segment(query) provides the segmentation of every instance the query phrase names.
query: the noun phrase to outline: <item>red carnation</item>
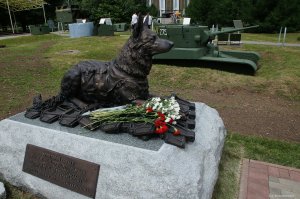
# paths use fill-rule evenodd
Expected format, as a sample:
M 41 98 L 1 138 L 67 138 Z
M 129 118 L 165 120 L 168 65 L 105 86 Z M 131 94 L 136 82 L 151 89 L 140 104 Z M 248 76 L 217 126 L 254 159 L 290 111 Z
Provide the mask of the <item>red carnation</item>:
M 160 119 L 164 121 L 166 119 L 164 114 L 160 112 L 157 112 L 157 113 L 160 118 Z
M 171 118 L 169 122 L 167 123 L 171 124 L 175 121 Z
M 147 107 L 146 109 L 146 113 L 148 113 L 153 112 L 153 111 L 152 107 Z
M 166 125 L 166 124 L 167 123 L 162 120 L 158 118 L 159 119 L 156 119 L 154 123 L 156 127 L 158 127 Z
M 168 131 L 168 127 L 166 125 L 162 125 L 164 126 L 161 126 L 157 128 L 156 127 L 155 133 L 160 134 L 162 134 Z
M 176 136 L 181 134 L 179 130 L 176 128 L 174 128 L 173 136 L 174 134 Z

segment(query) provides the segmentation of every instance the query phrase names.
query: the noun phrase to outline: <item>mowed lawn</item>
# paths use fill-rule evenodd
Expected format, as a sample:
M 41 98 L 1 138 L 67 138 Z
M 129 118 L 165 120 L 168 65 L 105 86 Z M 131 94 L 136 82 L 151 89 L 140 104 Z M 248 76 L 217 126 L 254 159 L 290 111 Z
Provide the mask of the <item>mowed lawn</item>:
M 279 35 L 280 37 L 280 42 L 283 42 L 284 37 L 284 33 L 282 31 L 281 35 L 277 34 L 259 34 L 243 33 L 242 36 L 242 40 L 249 41 L 254 41 L 271 42 L 275 42 L 275 43 L 279 42 Z M 298 33 L 287 33 L 286 36 L 285 42 L 288 43 L 300 44 L 300 34 Z
M 107 61 L 113 59 L 127 40 L 129 36 L 99 37 L 90 37 L 73 39 L 56 35 L 51 35 L 31 36 L 5 40 L 0 40 L 0 44 L 4 44 L 7 48 L 0 48 L 0 120 L 24 110 L 31 105 L 33 96 L 40 92 L 45 99 L 58 93 L 60 86 L 60 81 L 64 73 L 73 65 L 82 60 L 94 59 Z M 232 89 L 245 88 L 257 92 L 272 94 L 296 102 L 300 102 L 300 47 L 286 47 L 251 45 L 245 44 L 237 48 L 241 50 L 258 51 L 262 56 L 259 64 L 263 67 L 254 76 L 237 74 L 208 68 L 194 67 L 192 68 L 158 64 L 154 65 L 149 76 L 150 92 L 160 95 L 168 95 L 173 92 L 189 100 L 200 101 L 192 95 L 200 89 L 206 89 L 212 91 L 217 91 L 221 89 Z M 240 135 L 236 132 L 230 132 L 227 136 L 220 166 L 220 176 L 215 189 L 214 198 L 235 198 L 237 194 L 239 178 L 239 166 L 242 158 L 250 158 L 300 168 L 300 144 L 273 140 L 257 137 Z M 276 35 L 266 35 L 252 34 L 246 38 L 254 38 L 258 41 L 274 41 L 266 38 L 276 38 Z M 12 191 L 9 198 L 22 198 L 18 192 Z M 296 43 L 300 34 L 293 34 L 292 43 Z
M 0 78 L 1 84 L 0 88 L 1 92 L 0 105 L 0 118 L 3 118 L 22 110 L 30 105 L 32 96 L 40 92 L 45 98 L 58 93 L 61 78 L 67 69 L 81 60 L 93 59 L 106 61 L 114 58 L 128 38 L 127 36 L 104 37 L 69 38 L 50 34 L 48 35 L 24 37 L 6 40 L 0 40 L 0 44 L 4 44 L 8 47 L 0 49 L 0 70 L 1 74 Z M 282 47 L 254 45 L 247 45 L 243 44 L 238 50 L 250 50 L 258 52 L 263 56 L 259 63 L 263 67 L 253 76 L 241 75 L 207 68 L 185 67 L 176 67 L 168 65 L 153 65 L 149 78 L 150 86 L 150 91 L 162 95 L 167 95 L 171 92 L 175 92 L 191 100 L 197 101 L 197 99 L 193 99 L 193 93 L 200 89 L 216 90 L 243 87 L 258 92 L 264 92 L 278 95 L 293 100 L 300 101 L 300 72 L 299 68 L 300 54 L 300 48 L 294 47 Z M 75 53 L 69 52 L 76 49 Z

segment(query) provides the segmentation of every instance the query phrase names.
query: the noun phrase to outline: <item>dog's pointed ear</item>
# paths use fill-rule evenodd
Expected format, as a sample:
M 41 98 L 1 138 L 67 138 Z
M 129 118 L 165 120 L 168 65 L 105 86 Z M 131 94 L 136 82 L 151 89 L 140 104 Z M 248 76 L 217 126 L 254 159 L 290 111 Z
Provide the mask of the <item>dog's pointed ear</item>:
M 143 18 L 141 14 L 138 15 L 138 20 L 137 24 L 134 29 L 133 32 L 133 36 L 134 38 L 138 38 L 143 30 Z
M 147 15 L 143 23 L 143 28 L 148 28 L 149 19 L 149 15 Z

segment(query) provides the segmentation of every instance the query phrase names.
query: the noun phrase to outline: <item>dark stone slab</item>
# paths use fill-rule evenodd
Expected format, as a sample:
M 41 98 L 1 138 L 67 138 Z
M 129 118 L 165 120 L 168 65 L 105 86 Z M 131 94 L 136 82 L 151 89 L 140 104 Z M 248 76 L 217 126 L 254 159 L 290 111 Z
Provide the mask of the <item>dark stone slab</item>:
M 23 112 L 9 118 L 9 119 L 20 122 L 33 125 L 64 132 L 93 138 L 107 141 L 122 144 L 140 148 L 151 150 L 158 151 L 163 144 L 164 144 L 164 140 L 158 139 L 160 138 L 154 139 L 152 139 L 148 141 L 144 141 L 138 138 L 126 133 L 112 134 L 108 134 L 104 132 L 99 130 L 93 131 L 88 130 L 79 126 L 78 126 L 74 128 L 70 128 L 62 126 L 57 122 L 50 124 L 42 122 L 38 119 L 29 119 L 24 116 L 24 112 Z

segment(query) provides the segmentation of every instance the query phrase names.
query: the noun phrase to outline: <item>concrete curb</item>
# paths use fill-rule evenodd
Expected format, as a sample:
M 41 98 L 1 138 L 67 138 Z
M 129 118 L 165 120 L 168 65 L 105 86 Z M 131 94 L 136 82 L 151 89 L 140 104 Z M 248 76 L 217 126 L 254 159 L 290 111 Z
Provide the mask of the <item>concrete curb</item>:
M 280 46 L 287 47 L 300 47 L 300 44 L 294 43 L 283 43 L 285 44 L 281 43 L 272 42 L 254 41 L 242 41 L 242 44 L 247 44 L 262 45 L 268 45 L 282 47 Z

